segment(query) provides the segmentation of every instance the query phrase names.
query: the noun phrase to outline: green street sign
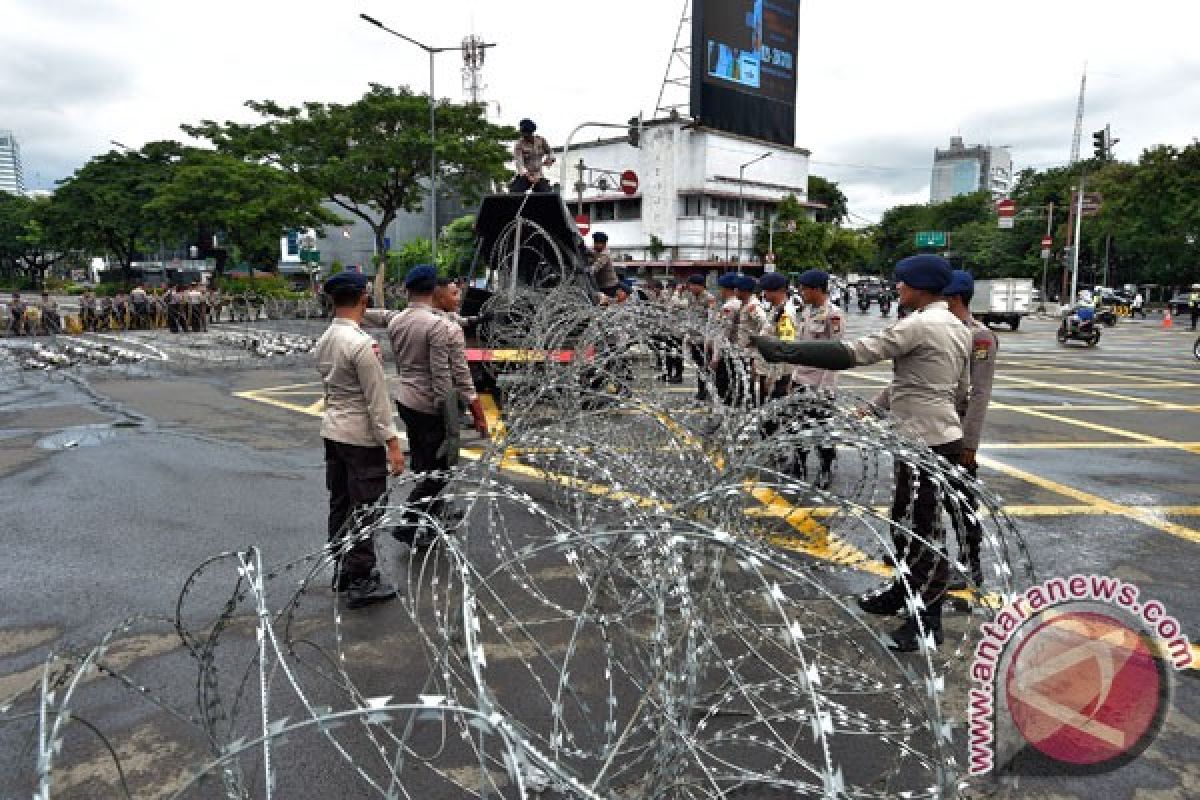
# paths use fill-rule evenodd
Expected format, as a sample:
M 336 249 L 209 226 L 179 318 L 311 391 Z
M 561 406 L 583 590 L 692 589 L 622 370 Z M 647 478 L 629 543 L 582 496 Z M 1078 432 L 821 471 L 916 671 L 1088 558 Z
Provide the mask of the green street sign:
M 321 255 L 320 251 L 314 250 L 304 250 L 300 252 L 300 260 L 305 263 L 319 264 Z
M 938 231 L 928 231 L 926 232 L 918 232 L 915 237 L 916 246 L 919 248 L 944 248 L 947 244 L 947 233 Z

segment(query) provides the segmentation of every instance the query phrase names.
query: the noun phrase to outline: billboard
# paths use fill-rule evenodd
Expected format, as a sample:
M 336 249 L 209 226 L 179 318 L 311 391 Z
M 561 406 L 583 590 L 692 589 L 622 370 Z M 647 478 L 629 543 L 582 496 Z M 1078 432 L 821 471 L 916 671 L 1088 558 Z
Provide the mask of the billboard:
M 798 41 L 799 0 L 694 0 L 692 17 L 693 39 L 691 113 L 702 125 L 793 147 L 795 132 L 796 65 Z

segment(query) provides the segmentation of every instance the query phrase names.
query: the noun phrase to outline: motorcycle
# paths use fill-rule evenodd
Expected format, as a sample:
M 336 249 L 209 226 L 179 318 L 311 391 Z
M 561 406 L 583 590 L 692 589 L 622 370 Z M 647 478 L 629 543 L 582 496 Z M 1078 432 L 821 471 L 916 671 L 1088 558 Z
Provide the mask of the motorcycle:
M 1194 344 L 1193 349 L 1193 353 L 1196 359 L 1200 361 L 1200 338 L 1197 338 Z
M 858 306 L 861 313 L 866 314 L 870 307 L 870 299 L 864 295 L 861 295 L 858 300 Z
M 889 317 L 890 315 L 892 302 L 890 297 L 886 295 L 882 295 L 879 300 L 881 315 L 883 317 Z
M 1060 344 L 1065 344 L 1069 341 L 1083 341 L 1088 348 L 1096 346 L 1101 339 L 1101 330 L 1093 320 L 1078 321 L 1073 324 L 1070 319 L 1063 319 L 1057 332 L 1056 337 Z

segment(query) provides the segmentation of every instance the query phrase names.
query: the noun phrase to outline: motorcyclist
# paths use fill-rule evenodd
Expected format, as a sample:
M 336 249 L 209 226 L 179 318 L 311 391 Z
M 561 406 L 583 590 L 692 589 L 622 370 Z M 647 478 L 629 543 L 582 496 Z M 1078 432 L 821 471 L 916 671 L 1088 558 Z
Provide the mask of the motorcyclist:
M 1068 325 L 1071 332 L 1076 334 L 1082 327 L 1093 324 L 1095 319 L 1095 309 L 1090 305 L 1080 303 L 1076 306 L 1068 318 Z

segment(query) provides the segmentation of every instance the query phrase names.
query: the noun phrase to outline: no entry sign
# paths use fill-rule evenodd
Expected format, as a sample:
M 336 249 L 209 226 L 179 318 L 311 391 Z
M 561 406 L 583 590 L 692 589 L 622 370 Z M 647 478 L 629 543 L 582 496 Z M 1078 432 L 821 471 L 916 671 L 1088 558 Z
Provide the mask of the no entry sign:
M 638 191 L 639 185 L 639 180 L 637 174 L 632 170 L 626 170 L 621 174 L 620 181 L 620 189 L 627 195 L 633 195 Z
M 591 228 L 589 215 L 581 214 L 574 218 L 581 236 L 587 236 L 589 233 Z

